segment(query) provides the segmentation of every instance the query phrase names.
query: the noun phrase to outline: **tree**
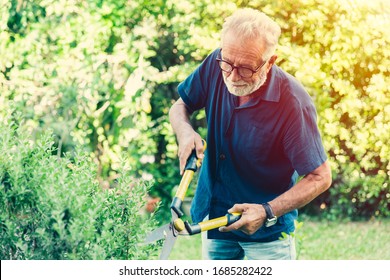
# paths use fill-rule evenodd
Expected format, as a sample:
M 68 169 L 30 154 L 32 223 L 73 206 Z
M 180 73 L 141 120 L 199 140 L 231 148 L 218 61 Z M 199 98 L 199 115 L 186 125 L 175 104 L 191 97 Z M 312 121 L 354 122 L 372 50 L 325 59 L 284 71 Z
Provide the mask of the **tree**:
M 171 200 L 171 191 L 180 181 L 176 154 L 178 149 L 167 116 L 170 105 L 178 98 L 176 87 L 211 51 L 219 46 L 219 34 L 224 18 L 240 7 L 251 7 L 261 10 L 276 20 L 282 28 L 277 64 L 298 78 L 308 90 L 318 108 L 319 124 L 334 173 L 334 186 L 312 204 L 316 210 L 338 215 L 390 216 L 389 173 L 390 167 L 388 142 L 389 128 L 389 76 L 388 51 L 389 35 L 386 29 L 389 22 L 384 1 L 331 1 L 308 0 L 289 1 L 243 0 L 230 1 L 212 0 L 92 1 L 20 1 L 12 0 L 0 5 L 0 52 L 8 54 L 0 57 L 0 107 L 12 100 L 24 115 L 34 136 L 51 127 L 56 138 L 57 153 L 73 152 L 78 144 L 88 150 L 99 167 L 98 175 L 103 186 L 110 189 L 114 184 L 120 164 L 120 154 L 125 153 L 129 156 L 132 176 L 156 180 L 150 194 L 161 196 L 166 204 Z M 205 137 L 204 111 L 192 117 L 196 129 Z

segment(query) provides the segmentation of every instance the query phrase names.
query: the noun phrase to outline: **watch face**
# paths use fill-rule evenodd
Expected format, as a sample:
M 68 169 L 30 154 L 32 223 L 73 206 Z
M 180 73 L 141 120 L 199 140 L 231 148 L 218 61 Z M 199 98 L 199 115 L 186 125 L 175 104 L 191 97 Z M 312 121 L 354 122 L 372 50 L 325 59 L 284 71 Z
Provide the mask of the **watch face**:
M 275 225 L 277 221 L 277 219 L 278 218 L 274 217 L 270 219 L 268 219 L 266 220 L 265 225 L 267 227 L 269 227 Z

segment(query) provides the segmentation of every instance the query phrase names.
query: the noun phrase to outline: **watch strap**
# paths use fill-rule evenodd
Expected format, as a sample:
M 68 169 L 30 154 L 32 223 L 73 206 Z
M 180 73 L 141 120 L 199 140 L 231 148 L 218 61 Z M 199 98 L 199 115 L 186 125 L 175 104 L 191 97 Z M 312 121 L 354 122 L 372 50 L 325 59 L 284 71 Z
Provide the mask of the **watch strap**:
M 269 204 L 270 203 L 262 203 L 261 205 L 264 207 L 266 214 L 268 220 L 274 218 L 275 216 L 271 207 Z

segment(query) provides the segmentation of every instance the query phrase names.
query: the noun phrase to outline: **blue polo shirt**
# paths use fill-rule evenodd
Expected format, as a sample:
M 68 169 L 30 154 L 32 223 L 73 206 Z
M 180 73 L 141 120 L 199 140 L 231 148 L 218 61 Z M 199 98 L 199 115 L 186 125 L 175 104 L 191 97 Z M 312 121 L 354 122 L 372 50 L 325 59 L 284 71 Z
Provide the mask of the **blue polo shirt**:
M 207 122 L 207 148 L 201 169 L 195 196 L 191 208 L 192 219 L 194 223 L 201 222 L 208 214 L 210 219 L 222 216 L 236 203 L 263 203 L 272 200 L 292 187 L 300 176 L 311 172 L 325 162 L 326 156 L 316 122 L 317 115 L 315 107 L 309 95 L 298 81 L 275 65 L 269 71 L 266 84 L 261 87 L 248 102 L 240 106 L 237 97 L 229 93 L 223 79 L 221 71 L 216 59 L 220 49 L 217 49 L 206 58 L 197 69 L 178 86 L 178 93 L 192 112 L 205 107 Z M 277 224 L 269 228 L 263 227 L 250 236 L 240 231 L 225 233 L 214 230 L 207 232 L 210 239 L 229 239 L 241 241 L 249 241 L 266 242 L 276 240 L 281 236 L 281 232 L 294 232 L 294 221 L 299 213 L 295 210 L 278 218 Z

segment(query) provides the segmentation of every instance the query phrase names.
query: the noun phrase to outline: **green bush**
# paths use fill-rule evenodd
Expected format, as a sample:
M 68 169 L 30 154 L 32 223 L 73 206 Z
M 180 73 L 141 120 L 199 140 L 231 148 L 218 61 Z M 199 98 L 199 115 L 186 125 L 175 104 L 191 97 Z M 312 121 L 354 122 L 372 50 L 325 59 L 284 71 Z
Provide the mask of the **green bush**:
M 154 216 L 142 211 L 145 201 L 145 195 L 151 186 L 141 182 L 136 182 L 126 173 L 126 161 L 122 162 L 123 167 L 114 189 L 102 190 L 96 178 L 96 166 L 88 155 L 77 151 L 73 156 L 57 157 L 52 135 L 45 133 L 32 142 L 30 133 L 21 120 L 11 121 L 10 117 L 0 118 L 0 198 L 0 259 L 146 259 L 157 250 L 153 245 L 140 245 L 146 234 L 155 224 Z
M 150 77 L 158 82 L 150 102 L 160 104 L 158 117 L 162 119 L 170 103 L 165 100 L 179 97 L 172 95 L 178 83 L 188 75 L 210 51 L 219 46 L 219 35 L 223 19 L 239 7 L 250 7 L 263 11 L 277 21 L 282 29 L 277 64 L 290 73 L 296 76 L 303 84 L 315 102 L 318 113 L 318 123 L 333 172 L 333 185 L 328 191 L 302 210 L 307 213 L 325 214 L 329 218 L 336 219 L 341 216 L 353 218 L 390 217 L 390 152 L 387 144 L 390 133 L 390 96 L 388 86 L 390 82 L 389 50 L 390 38 L 388 30 L 389 18 L 385 11 L 385 0 L 367 1 L 347 1 L 331 0 L 327 1 L 309 0 L 285 1 L 253 0 L 226 1 L 218 0 L 186 0 L 177 5 L 166 5 L 163 14 L 157 18 L 159 39 L 155 46 L 157 57 L 151 57 L 152 65 L 160 69 L 159 79 Z M 193 124 L 205 127 L 204 114 L 202 112 L 194 118 Z M 161 138 L 155 140 L 162 144 L 166 144 Z M 156 171 L 155 176 L 160 178 Z
M 333 171 L 333 187 L 303 210 L 309 213 L 324 213 L 333 219 L 342 216 L 355 217 L 390 216 L 390 156 L 388 138 L 390 133 L 389 52 L 390 36 L 388 31 L 389 21 L 385 0 L 364 1 L 318 0 L 277 1 L 263 0 L 197 0 L 167 1 L 163 0 L 49 1 L 22 1 L 12 0 L 0 5 L 0 53 L 6 54 L 0 57 L 0 112 L 3 105 L 13 99 L 35 132 L 52 129 L 58 155 L 73 151 L 78 144 L 88 150 L 98 165 L 97 175 L 105 185 L 112 184 L 120 166 L 120 154 L 128 154 L 131 175 L 156 180 L 150 194 L 161 197 L 164 204 L 169 206 L 171 189 L 180 182 L 178 166 L 176 141 L 167 118 L 169 108 L 177 96 L 176 87 L 202 60 L 212 50 L 219 46 L 219 34 L 224 18 L 240 7 L 251 7 L 261 10 L 276 20 L 282 28 L 277 64 L 300 80 L 316 103 L 319 125 Z M 204 111 L 193 117 L 195 126 L 202 135 L 206 137 Z M 168 212 L 158 216 L 168 218 Z
M 390 76 L 389 51 L 387 47 L 390 43 L 388 28 L 390 22 L 385 10 L 385 1 L 378 0 L 374 1 L 331 1 L 305 0 L 286 3 L 275 1 L 271 4 L 253 6 L 264 10 L 279 21 L 283 29 L 278 64 L 298 78 L 304 85 L 314 100 L 318 111 L 318 124 L 323 137 L 324 145 L 329 156 L 333 172 L 333 186 L 315 202 L 306 208 L 316 207 L 330 218 L 337 218 L 341 216 L 354 218 L 390 217 L 390 152 L 387 144 L 390 133 L 390 97 L 389 90 Z

